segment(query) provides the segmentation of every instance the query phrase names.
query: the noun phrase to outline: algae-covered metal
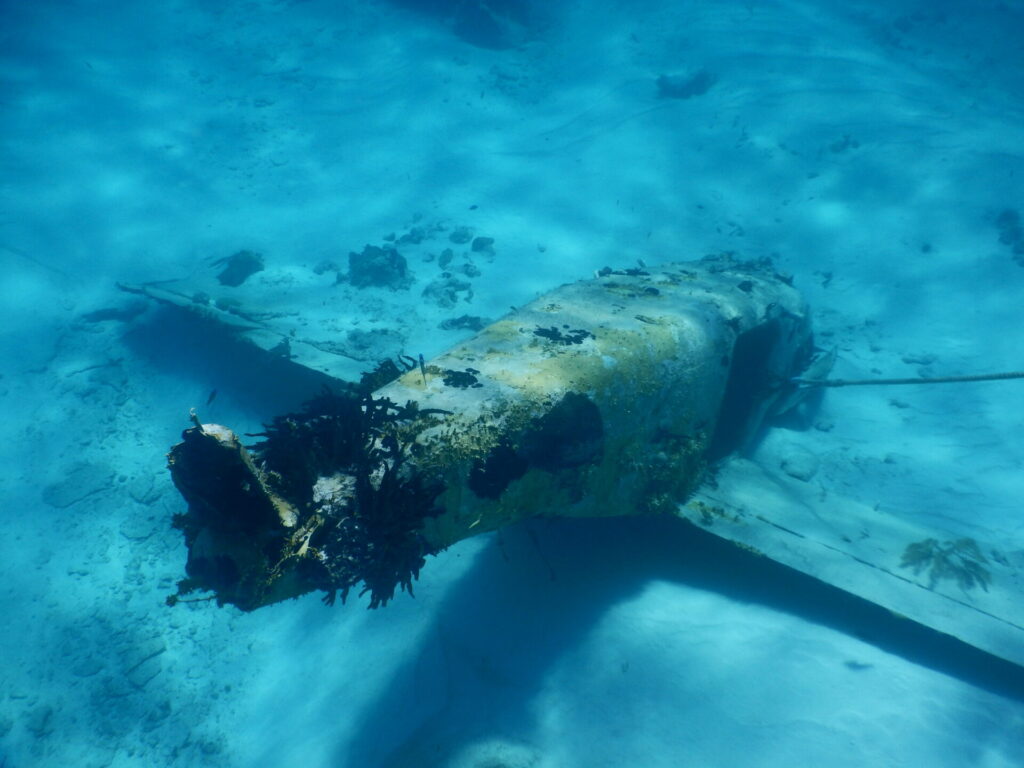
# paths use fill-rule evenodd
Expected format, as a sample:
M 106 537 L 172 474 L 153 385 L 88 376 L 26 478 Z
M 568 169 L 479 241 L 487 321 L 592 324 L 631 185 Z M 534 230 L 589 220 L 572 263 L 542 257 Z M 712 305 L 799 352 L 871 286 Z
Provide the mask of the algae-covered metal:
M 804 304 L 793 287 L 766 266 L 738 265 L 727 260 L 668 265 L 655 271 L 611 272 L 549 293 L 430 362 L 423 372 L 413 369 L 377 393 L 396 402 L 416 401 L 421 407 L 450 411 L 449 416 L 418 434 L 417 466 L 440 473 L 446 488 L 439 500 L 446 512 L 425 522 L 424 535 L 433 548 L 445 547 L 465 537 L 533 515 L 602 516 L 673 511 L 698 485 L 715 433 L 740 337 L 763 328 L 763 356 L 755 371 L 747 359 L 737 362 L 760 388 L 745 415 L 758 423 L 772 403 L 790 389 L 788 379 L 805 364 L 810 348 L 810 329 Z M 746 421 L 734 436 L 738 444 L 759 424 Z
M 464 538 L 532 516 L 603 516 L 675 512 L 700 484 L 707 460 L 747 446 L 772 410 L 793 405 L 792 378 L 806 365 L 812 350 L 810 323 L 802 297 L 769 265 L 721 257 L 651 269 L 603 270 L 592 279 L 562 286 L 512 313 L 433 360 L 411 364 L 401 377 L 362 397 L 319 398 L 302 413 L 276 419 L 251 455 L 214 425 L 197 425 L 171 453 L 171 471 L 190 508 L 178 521 L 190 546 L 189 575 L 181 590 L 213 589 L 219 599 L 247 610 L 319 588 L 333 594 L 362 582 L 374 606 L 386 602 L 398 587 L 409 589 L 426 557 Z M 224 474 L 203 476 L 202 464 L 188 457 L 200 447 L 238 454 L 228 462 L 254 469 L 245 491 L 267 496 L 255 508 L 295 511 L 293 516 L 250 513 L 248 498 L 224 486 Z

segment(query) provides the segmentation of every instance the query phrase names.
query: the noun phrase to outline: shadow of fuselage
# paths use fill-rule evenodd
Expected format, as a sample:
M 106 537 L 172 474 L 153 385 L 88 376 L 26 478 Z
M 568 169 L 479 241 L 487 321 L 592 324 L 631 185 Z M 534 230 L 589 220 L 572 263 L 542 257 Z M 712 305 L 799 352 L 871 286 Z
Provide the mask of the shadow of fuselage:
M 565 651 L 579 644 L 607 610 L 658 579 L 716 593 L 737 602 L 759 604 L 856 637 L 904 659 L 1006 697 L 1024 701 L 1024 669 L 772 561 L 744 551 L 702 529 L 674 517 L 632 518 L 588 520 L 536 519 L 506 529 L 492 539 L 437 609 L 433 631 L 414 660 L 405 665 L 362 717 L 361 738 L 338 749 L 337 765 L 442 767 L 461 746 L 481 738 L 530 733 L 534 727 L 531 703 L 543 684 L 547 671 Z M 681 612 L 679 622 L 684 628 L 688 618 Z

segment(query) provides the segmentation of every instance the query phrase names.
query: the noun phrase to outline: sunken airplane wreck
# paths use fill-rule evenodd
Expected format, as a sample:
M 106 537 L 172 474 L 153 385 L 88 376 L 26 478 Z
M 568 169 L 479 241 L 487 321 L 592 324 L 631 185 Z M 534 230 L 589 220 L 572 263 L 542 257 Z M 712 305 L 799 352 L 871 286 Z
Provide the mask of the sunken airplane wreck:
M 427 557 L 463 539 L 535 515 L 586 517 L 673 512 L 697 490 L 708 462 L 746 444 L 767 416 L 792 403 L 795 386 L 789 383 L 812 359 L 812 334 L 807 310 L 796 290 L 766 264 L 743 264 L 723 258 L 696 263 L 670 264 L 655 270 L 602 271 L 594 279 L 567 285 L 541 297 L 430 362 L 408 360 L 408 370 L 382 386 L 374 386 L 389 366 L 382 366 L 351 394 L 322 394 L 300 412 L 275 418 L 251 450 L 227 427 L 196 421 L 168 456 L 173 479 L 189 506 L 176 520 L 188 544 L 187 578 L 180 585 L 180 595 L 203 589 L 246 611 L 319 589 L 328 603 L 354 589 L 369 593 L 370 608 L 386 604 L 399 588 L 409 591 Z
M 434 359 L 383 365 L 356 385 L 362 363 L 333 352 L 328 340 L 337 333 L 329 305 L 318 319 L 319 296 L 280 295 L 267 280 L 268 292 L 243 295 L 210 276 L 121 287 L 220 324 L 267 358 L 320 377 L 331 387 L 299 412 L 275 418 L 252 447 L 225 426 L 194 420 L 168 456 L 173 479 L 188 505 L 175 519 L 188 547 L 187 574 L 168 603 L 209 598 L 247 611 L 319 590 L 327 603 L 356 591 L 377 608 L 412 586 L 430 556 L 465 538 L 536 516 L 674 515 L 712 534 L 998 657 L 1024 666 L 1024 555 L 972 540 L 799 481 L 747 454 L 765 424 L 792 409 L 806 409 L 799 381 L 826 379 L 833 357 L 815 354 L 808 310 L 797 290 L 769 264 L 719 256 L 647 269 L 602 270 L 592 279 L 563 286 L 520 308 Z

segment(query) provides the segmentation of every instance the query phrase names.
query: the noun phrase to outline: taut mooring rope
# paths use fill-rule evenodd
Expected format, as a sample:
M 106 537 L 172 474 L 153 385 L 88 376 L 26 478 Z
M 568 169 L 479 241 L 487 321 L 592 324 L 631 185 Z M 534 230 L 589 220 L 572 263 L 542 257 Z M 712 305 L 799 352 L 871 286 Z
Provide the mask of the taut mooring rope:
M 805 380 L 798 377 L 791 381 L 802 387 L 831 387 L 877 385 L 903 385 L 926 384 L 955 383 L 1014 379 L 1024 379 L 1024 371 L 930 378 L 902 378 L 847 380 L 839 379 Z

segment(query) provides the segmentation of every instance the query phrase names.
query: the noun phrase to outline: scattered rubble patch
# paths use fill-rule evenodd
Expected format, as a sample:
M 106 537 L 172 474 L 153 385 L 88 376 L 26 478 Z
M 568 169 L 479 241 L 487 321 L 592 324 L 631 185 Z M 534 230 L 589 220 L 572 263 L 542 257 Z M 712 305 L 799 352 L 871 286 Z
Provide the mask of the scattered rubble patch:
M 427 233 L 425 229 L 421 227 L 414 227 L 397 239 L 399 244 L 419 244 L 427 237 Z
M 448 309 L 453 308 L 462 297 L 468 302 L 473 296 L 472 286 L 468 281 L 459 279 L 450 273 L 445 272 L 438 278 L 431 282 L 424 288 L 422 295 L 426 300 L 430 301 L 440 307 Z
M 412 281 L 406 259 L 392 246 L 379 247 L 367 244 L 360 253 L 350 252 L 348 282 L 358 289 L 373 286 L 395 289 L 407 289 Z
M 452 243 L 459 244 L 465 244 L 470 242 L 473 238 L 472 230 L 468 227 L 464 226 L 458 226 L 449 234 L 449 239 Z
M 482 253 L 493 256 L 495 252 L 494 247 L 494 238 L 488 237 L 477 237 L 472 240 L 471 249 L 473 253 Z
M 264 258 L 258 253 L 247 250 L 242 250 L 232 255 L 213 262 L 213 267 L 224 265 L 224 269 L 216 276 L 220 284 L 231 287 L 238 287 L 253 274 L 264 270 Z

